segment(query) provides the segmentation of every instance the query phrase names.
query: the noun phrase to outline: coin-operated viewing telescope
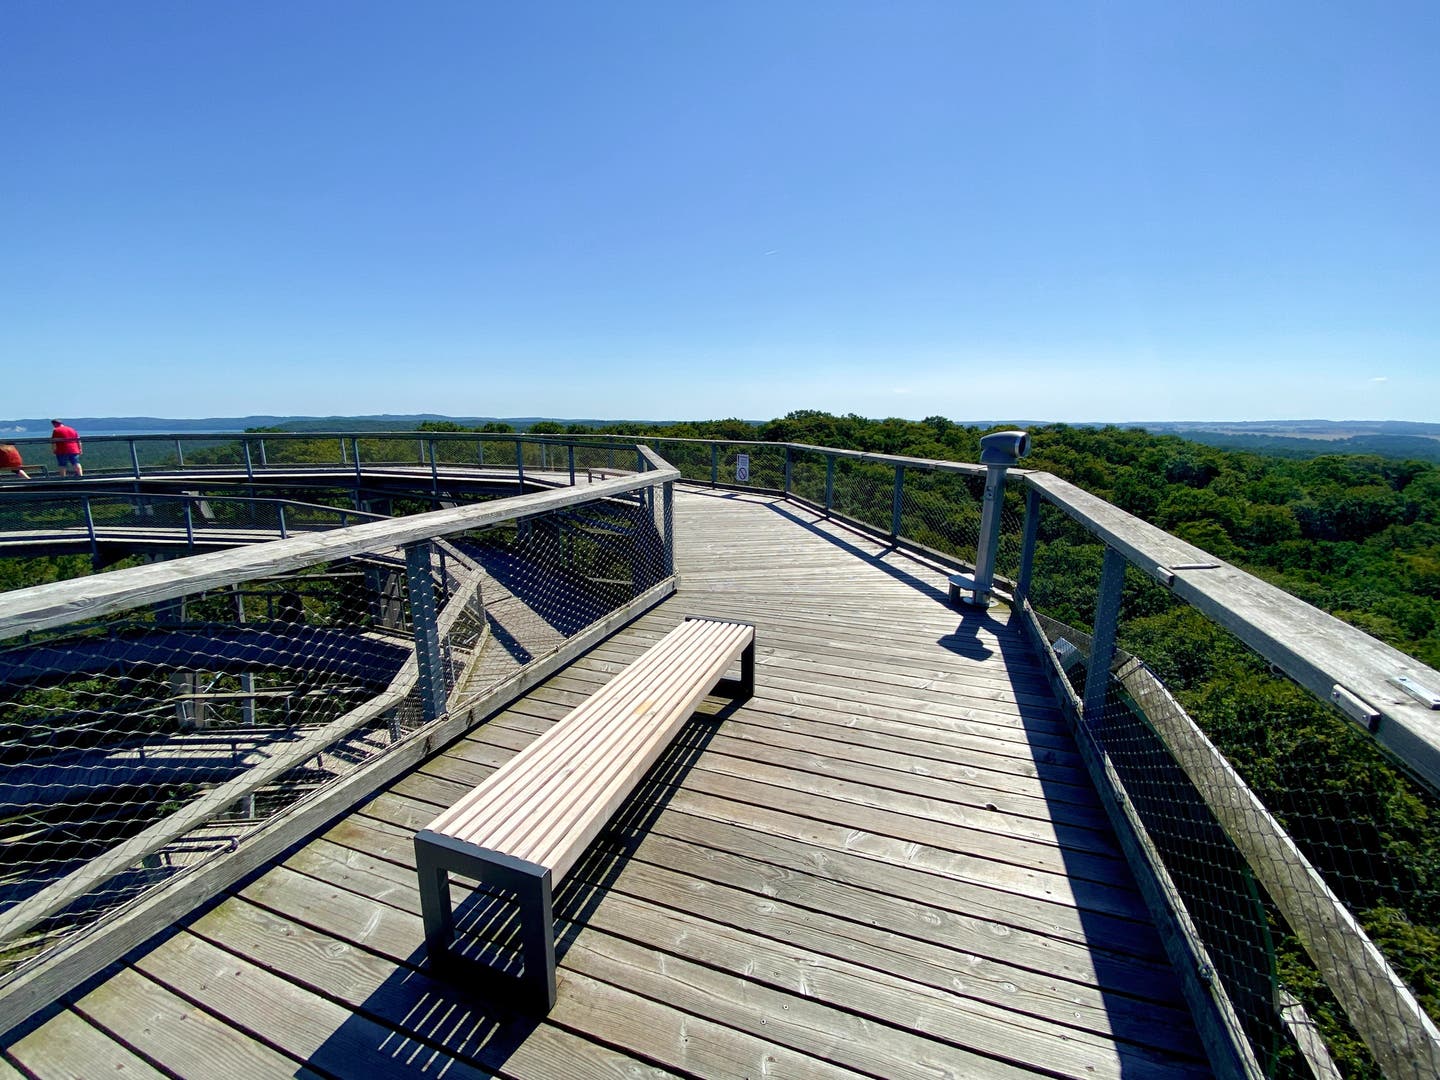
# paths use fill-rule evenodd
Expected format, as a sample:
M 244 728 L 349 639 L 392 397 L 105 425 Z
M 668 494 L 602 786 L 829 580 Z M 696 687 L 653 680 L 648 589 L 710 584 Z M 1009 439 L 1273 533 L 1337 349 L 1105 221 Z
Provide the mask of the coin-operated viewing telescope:
M 1011 466 L 1028 453 L 1029 447 L 1028 431 L 1010 430 L 988 434 L 981 438 L 981 463 L 987 465 Z
M 981 463 L 988 466 L 974 575 L 956 574 L 949 577 L 949 597 L 952 603 L 983 608 L 989 607 L 1000 521 L 1006 470 L 1017 463 L 1029 450 L 1029 432 L 1017 430 L 990 433 L 981 438 Z

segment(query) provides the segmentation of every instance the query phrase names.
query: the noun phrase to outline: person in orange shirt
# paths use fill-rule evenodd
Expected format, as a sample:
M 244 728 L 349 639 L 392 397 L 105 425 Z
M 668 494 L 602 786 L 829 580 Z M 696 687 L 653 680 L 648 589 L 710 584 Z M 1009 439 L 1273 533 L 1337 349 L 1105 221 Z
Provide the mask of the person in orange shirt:
M 77 431 L 58 419 L 52 419 L 52 447 L 61 477 L 70 475 L 71 470 L 76 477 L 84 476 L 79 459 L 82 451 L 82 447 Z
M 13 444 L 0 444 L 0 469 L 10 469 L 18 478 L 29 479 L 28 473 L 24 470 L 21 452 Z

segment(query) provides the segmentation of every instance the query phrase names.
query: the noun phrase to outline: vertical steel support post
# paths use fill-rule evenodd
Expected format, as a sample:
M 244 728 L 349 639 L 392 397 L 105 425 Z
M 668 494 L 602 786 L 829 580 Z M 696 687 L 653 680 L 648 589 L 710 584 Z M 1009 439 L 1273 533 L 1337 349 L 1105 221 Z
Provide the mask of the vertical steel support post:
M 719 444 L 711 442 L 711 485 L 712 489 L 718 487 L 719 449 Z
M 674 513 L 673 509 L 674 481 L 667 481 L 663 486 L 662 504 L 663 522 L 663 545 L 664 573 L 667 578 L 675 573 L 674 550 Z
M 438 468 L 436 458 L 435 440 L 432 438 L 427 441 L 432 483 L 432 496 L 438 499 Z
M 1032 488 L 1027 491 L 1024 531 L 1020 559 L 1020 566 L 1014 598 L 1015 605 L 1019 607 L 1028 599 L 1033 573 L 1033 559 L 1038 536 L 1038 528 L 1041 500 L 1038 490 Z
M 183 447 L 180 439 L 177 437 L 174 442 L 177 458 L 178 467 L 183 470 L 185 463 L 183 453 Z
M 288 538 L 288 534 L 283 503 L 277 503 L 277 512 L 280 537 L 282 539 Z
M 994 575 L 994 566 L 999 540 L 1005 482 L 1008 465 L 990 464 L 987 469 L 975 563 L 974 585 L 974 599 L 977 604 L 988 602 Z
M 256 723 L 256 700 L 253 695 L 254 687 L 254 674 L 246 671 L 239 676 L 240 690 L 247 695 L 241 699 L 242 721 L 246 726 L 253 727 Z M 235 603 L 237 624 L 244 625 L 246 621 L 244 599 L 238 584 L 232 586 L 232 592 Z
M 518 437 L 515 442 L 515 452 L 519 491 L 522 495 L 524 492 L 524 485 L 525 481 L 524 470 L 524 450 L 522 442 Z
M 249 440 L 243 440 L 242 443 L 247 480 L 253 483 L 254 477 L 254 471 L 250 444 Z M 136 463 L 137 476 L 138 478 L 138 460 Z M 132 444 L 132 454 L 133 452 L 133 442 Z
M 141 470 L 136 443 L 135 439 L 130 439 L 129 444 L 134 476 L 137 480 L 141 478 Z
M 896 464 L 895 469 L 895 476 L 892 503 L 891 541 L 897 543 L 900 536 L 903 494 L 904 466 Z
M 568 470 L 569 476 L 569 485 L 573 487 L 576 483 L 575 447 L 574 443 L 570 443 L 567 447 Z
M 835 459 L 834 455 L 827 455 L 826 460 L 825 498 L 824 506 L 827 519 L 831 514 L 833 509 L 834 495 L 834 481 Z
M 268 461 L 264 438 L 258 440 L 258 446 L 260 454 L 260 464 L 262 468 L 268 468 Z
M 339 438 L 339 443 L 341 458 L 341 464 L 344 465 L 349 464 L 346 443 L 343 436 Z
M 193 554 L 195 545 L 192 505 L 190 499 L 186 498 L 183 504 L 187 543 L 187 551 Z
M 92 511 L 91 502 L 89 495 L 82 495 L 82 505 L 90 547 L 92 561 L 92 565 L 98 564 L 98 543 Z
M 791 494 L 792 478 L 792 469 L 793 463 L 791 447 L 787 444 L 785 448 L 783 483 L 783 492 L 787 497 Z
M 438 617 L 430 569 L 430 541 L 422 541 L 405 546 L 408 597 L 417 661 L 417 669 L 424 719 L 428 723 L 444 714 L 447 696 L 438 630 Z
M 1106 697 L 1110 680 L 1110 670 L 1114 656 L 1126 561 L 1120 552 L 1107 545 L 1103 563 L 1090 654 L 1086 667 L 1086 683 L 1083 710 L 1084 723 L 1093 735 L 1103 725 Z

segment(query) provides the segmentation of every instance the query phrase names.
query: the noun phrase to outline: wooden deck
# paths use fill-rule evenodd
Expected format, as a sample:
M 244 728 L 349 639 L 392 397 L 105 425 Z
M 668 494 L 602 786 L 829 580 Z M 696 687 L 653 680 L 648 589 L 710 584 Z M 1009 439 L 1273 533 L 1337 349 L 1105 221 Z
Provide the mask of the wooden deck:
M 157 1076 L 510 1077 L 769 1076 L 1185 1078 L 1210 1075 L 1176 982 L 1035 659 L 1002 610 L 962 616 L 946 604 L 944 574 L 775 499 L 683 493 L 676 496 L 678 594 L 276 865 L 10 1038 L 5 1060 L 34 1076 Z M 757 694 L 737 707 L 714 699 L 697 719 L 558 893 L 559 1000 L 540 1022 L 426 973 L 411 841 L 414 832 L 690 613 L 747 619 L 758 626 Z

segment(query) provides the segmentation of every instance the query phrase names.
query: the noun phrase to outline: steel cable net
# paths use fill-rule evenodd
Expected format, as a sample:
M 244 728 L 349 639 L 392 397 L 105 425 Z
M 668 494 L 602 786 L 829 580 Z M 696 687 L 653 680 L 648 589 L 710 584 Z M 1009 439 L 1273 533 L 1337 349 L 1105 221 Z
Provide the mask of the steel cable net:
M 1371 738 L 1328 705 L 1278 674 L 1248 647 L 1132 567 L 1127 569 L 1116 650 L 1102 718 L 1085 718 L 1081 733 L 1107 755 L 1181 899 L 1258 1062 L 1274 1076 L 1310 1077 L 1314 1071 L 1302 1050 L 1308 1031 L 1316 1034 L 1345 1077 L 1427 1076 L 1429 1067 L 1395 1064 L 1411 1058 L 1384 979 L 1305 931 L 1305 920 L 1286 913 L 1345 907 L 1432 1020 L 1440 1013 L 1440 800 L 1390 762 Z M 1074 694 L 1084 700 L 1091 640 L 1082 627 L 1092 626 L 1103 549 L 1054 511 L 1043 517 L 1030 599 Z M 1352 1017 L 1326 982 L 1326 955 L 1341 973 L 1327 981 L 1355 982 L 1362 1016 Z
M 392 548 L 183 597 L 7 642 L 0 654 L 0 830 L 6 857 L 0 871 L 0 976 L 184 869 L 232 849 L 267 820 L 336 781 L 434 719 L 416 663 L 416 605 L 406 553 Z M 648 490 L 525 519 L 423 545 L 420 581 L 428 592 L 443 700 L 453 713 L 666 578 L 663 498 Z

